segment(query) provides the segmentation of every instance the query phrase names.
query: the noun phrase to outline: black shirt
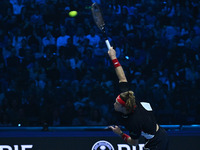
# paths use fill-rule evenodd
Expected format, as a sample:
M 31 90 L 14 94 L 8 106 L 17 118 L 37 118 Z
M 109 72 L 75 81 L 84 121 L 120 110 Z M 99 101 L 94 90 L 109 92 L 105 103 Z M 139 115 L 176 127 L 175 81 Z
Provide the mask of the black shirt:
M 146 139 L 150 139 L 153 138 L 156 132 L 156 121 L 154 116 L 153 111 L 149 103 L 136 101 L 136 105 L 137 105 L 136 109 L 131 113 L 125 116 L 126 115 L 121 115 L 120 119 L 120 123 L 129 131 L 129 135 L 130 135 L 132 139 L 138 139 L 142 134 Z M 122 83 L 120 83 L 120 89 L 123 93 L 124 92 L 129 90 L 128 83 L 124 82 Z

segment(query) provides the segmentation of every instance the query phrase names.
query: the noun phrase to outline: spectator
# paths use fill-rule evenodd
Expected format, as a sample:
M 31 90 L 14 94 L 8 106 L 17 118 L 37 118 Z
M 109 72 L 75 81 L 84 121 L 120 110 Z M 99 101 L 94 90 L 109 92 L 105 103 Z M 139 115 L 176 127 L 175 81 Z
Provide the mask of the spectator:
M 86 124 L 87 120 L 85 117 L 85 111 L 84 107 L 80 106 L 81 107 L 77 108 L 77 113 L 76 117 L 72 120 L 72 125 L 75 126 L 84 126 L 88 124 Z
M 11 79 L 15 78 L 18 72 L 18 68 L 20 64 L 20 60 L 16 55 L 16 53 L 14 49 L 11 50 L 11 54 L 6 60 L 7 64 L 8 74 Z
M 73 44 L 76 46 L 81 46 L 84 41 L 85 37 L 86 39 L 84 29 L 82 27 L 78 27 L 76 34 L 73 36 Z
M 42 39 L 39 35 L 37 29 L 33 29 L 31 34 L 29 35 L 27 41 L 28 39 L 28 44 L 30 47 L 34 52 L 35 53 L 42 53 Z
M 101 116 L 101 112 L 97 109 L 92 109 L 90 113 L 90 116 L 88 120 L 87 121 L 87 125 L 93 125 L 94 127 L 94 125 L 98 126 L 107 124 L 105 119 Z
M 200 40 L 200 36 L 198 34 L 197 36 L 194 30 L 191 30 L 189 34 L 188 40 L 187 38 L 186 41 L 186 45 L 187 43 L 191 45 L 189 46 L 194 49 L 198 49 L 200 45 L 200 43 L 198 41 Z
M 67 41 L 69 37 L 70 39 L 70 36 L 66 34 L 66 31 L 64 27 L 62 25 L 60 28 L 60 33 L 61 33 L 59 37 L 57 37 L 57 42 L 56 40 L 57 45 L 57 49 L 59 49 L 60 46 L 66 46 L 67 45 Z
M 13 9 L 13 14 L 17 15 L 21 14 L 21 10 L 24 6 L 22 0 L 10 0 L 11 5 L 12 3 Z
M 198 21 L 197 19 L 193 28 L 196 34 L 196 35 L 200 35 L 200 19 L 198 19 Z
M 74 57 L 76 57 L 78 55 L 78 51 L 77 47 L 73 44 L 73 39 L 72 38 L 68 38 L 67 41 L 66 49 L 64 53 L 65 53 L 66 58 L 71 59 Z
M 89 34 L 85 37 L 89 39 L 89 45 L 95 48 L 99 46 L 100 38 L 96 33 L 94 28 L 93 28 L 91 29 L 90 30 L 90 34 Z
M 55 45 L 56 43 L 55 38 L 52 34 L 50 30 L 47 30 L 46 35 L 46 36 L 42 38 L 42 43 L 44 47 L 48 46 L 49 45 Z

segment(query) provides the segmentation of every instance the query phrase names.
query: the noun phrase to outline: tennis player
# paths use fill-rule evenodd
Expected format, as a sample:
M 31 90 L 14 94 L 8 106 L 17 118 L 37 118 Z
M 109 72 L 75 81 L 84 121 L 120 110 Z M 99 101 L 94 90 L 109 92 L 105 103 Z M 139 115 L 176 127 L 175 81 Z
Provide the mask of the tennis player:
M 129 135 L 123 133 L 119 126 L 116 125 L 108 127 L 116 134 L 123 138 L 124 141 L 131 145 L 137 146 L 139 142 L 139 138 L 140 136 L 144 136 L 144 137 L 147 141 L 144 147 L 144 150 L 168 150 L 168 145 L 169 141 L 168 136 L 165 130 L 157 124 L 150 104 L 146 102 L 139 102 L 139 101 L 135 99 L 134 92 L 129 89 L 128 83 L 125 74 L 121 65 L 116 57 L 116 51 L 111 47 L 108 53 L 109 56 L 112 61 L 115 68 L 115 71 L 119 80 L 119 86 L 122 93 L 118 95 L 114 104 L 114 107 L 115 111 L 120 112 L 121 116 L 120 117 L 120 123 L 129 131 Z

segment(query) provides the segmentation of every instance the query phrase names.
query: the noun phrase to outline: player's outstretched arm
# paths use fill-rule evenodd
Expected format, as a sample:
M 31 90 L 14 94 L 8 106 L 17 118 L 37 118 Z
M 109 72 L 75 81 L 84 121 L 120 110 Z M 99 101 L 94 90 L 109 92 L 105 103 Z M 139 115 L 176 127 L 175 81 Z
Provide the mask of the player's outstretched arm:
M 114 47 L 111 47 L 108 52 L 108 54 L 111 60 L 112 61 L 115 68 L 115 71 L 119 80 L 119 82 L 127 82 L 127 80 L 123 69 L 118 60 L 116 56 L 116 51 L 112 48 Z

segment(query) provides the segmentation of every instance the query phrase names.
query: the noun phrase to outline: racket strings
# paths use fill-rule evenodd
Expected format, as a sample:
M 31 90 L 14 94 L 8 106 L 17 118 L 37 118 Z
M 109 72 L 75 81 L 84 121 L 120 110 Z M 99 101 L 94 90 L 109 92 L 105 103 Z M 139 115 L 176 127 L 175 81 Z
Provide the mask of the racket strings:
M 91 8 L 93 16 L 93 18 L 96 24 L 100 30 L 104 31 L 105 29 L 104 28 L 105 24 L 103 19 L 100 7 L 95 3 L 94 3 Z

